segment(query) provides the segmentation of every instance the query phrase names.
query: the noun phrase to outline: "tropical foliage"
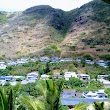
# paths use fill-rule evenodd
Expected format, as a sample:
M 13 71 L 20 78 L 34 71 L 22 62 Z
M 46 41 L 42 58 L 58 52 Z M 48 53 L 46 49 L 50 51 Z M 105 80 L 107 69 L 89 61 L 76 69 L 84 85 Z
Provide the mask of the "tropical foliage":
M 41 96 L 45 104 L 44 107 L 45 105 L 45 110 L 48 110 L 46 109 L 51 110 L 59 110 L 61 106 L 60 103 L 60 97 L 63 87 L 63 81 L 62 80 L 58 83 L 60 84 L 55 84 L 57 83 L 53 80 L 45 80 L 47 81 L 40 82 L 37 86 L 39 92 L 39 96 Z
M 110 0 L 101 0 L 103 1 L 110 4 Z
M 5 93 L 4 89 L 1 89 L 0 87 L 0 110 L 14 110 L 14 104 L 13 95 L 12 88 L 10 91 L 8 95 Z
M 21 96 L 19 100 L 20 100 L 21 105 L 19 106 L 23 106 L 22 105 L 28 110 L 44 110 L 44 103 L 38 99 L 36 98 L 25 96 Z

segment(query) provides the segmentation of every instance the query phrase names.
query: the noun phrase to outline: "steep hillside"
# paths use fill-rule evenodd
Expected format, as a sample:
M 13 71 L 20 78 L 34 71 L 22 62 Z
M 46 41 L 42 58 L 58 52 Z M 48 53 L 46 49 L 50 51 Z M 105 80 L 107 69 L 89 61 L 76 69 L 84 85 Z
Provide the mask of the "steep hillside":
M 110 9 L 110 5 L 100 1 L 101 0 L 95 0 L 89 3 L 84 5 L 77 10 L 76 14 L 78 15 L 74 16 L 73 21 L 71 27 L 68 32 L 66 37 L 62 43 L 61 43 L 60 47 L 65 49 L 63 50 L 68 50 L 70 54 L 71 53 L 77 53 L 81 54 L 85 53 L 89 53 L 93 55 L 110 54 L 110 12 L 109 14 Z
M 33 54 L 43 53 L 46 54 L 53 55 L 56 53 L 60 54 L 61 51 L 61 56 L 66 56 L 71 54 L 72 55 L 76 53 L 77 54 L 89 53 L 93 55 L 108 54 L 110 53 L 110 12 L 109 14 L 110 9 L 110 5 L 100 1 L 101 0 L 95 0 L 91 2 L 82 6 L 82 7 L 66 12 L 62 10 L 58 9 L 55 9 L 47 5 L 43 5 L 32 7 L 28 9 L 23 12 L 13 12 L 15 13 L 0 12 L 0 57 L 4 57 L 4 56 L 9 58 L 14 57 L 19 57 L 24 55 Z

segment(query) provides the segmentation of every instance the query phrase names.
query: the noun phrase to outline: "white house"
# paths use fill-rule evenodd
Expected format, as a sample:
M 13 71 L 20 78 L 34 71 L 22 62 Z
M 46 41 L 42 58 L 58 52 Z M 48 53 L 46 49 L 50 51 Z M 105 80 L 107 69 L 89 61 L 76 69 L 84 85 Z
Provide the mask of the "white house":
M 17 64 L 21 64 L 28 63 L 28 59 L 21 58 L 23 59 L 17 59 Z
M 93 65 L 94 63 L 94 61 L 89 60 L 85 60 L 87 64 Z
M 6 82 L 6 80 L 2 79 L 0 79 L 0 85 L 4 85 Z
M 6 67 L 5 62 L 0 62 L 0 69 L 6 69 Z
M 98 79 L 104 79 L 108 77 L 110 75 L 98 75 Z
M 37 80 L 38 78 L 38 73 L 39 72 L 35 71 L 33 72 L 32 72 L 28 74 L 27 75 L 27 80 L 34 79 L 32 80 Z
M 110 81 L 103 79 L 98 79 L 99 81 L 103 83 L 105 87 L 109 88 L 110 86 Z
M 73 77 L 77 78 L 77 74 L 74 72 L 65 72 L 64 76 L 66 80 L 69 80 L 69 78 Z
M 28 80 L 25 80 L 21 81 L 21 84 L 27 84 L 28 82 Z
M 44 80 L 49 79 L 49 75 L 44 74 L 42 75 L 41 75 L 40 79 Z
M 109 67 L 107 65 L 107 61 L 101 60 L 100 60 L 96 62 L 99 66 L 102 66 L 106 68 Z
M 10 82 L 10 85 L 15 86 L 17 83 L 17 81 L 14 81 Z
M 90 76 L 86 74 L 78 74 L 78 78 L 79 78 L 84 81 L 90 81 Z
M 84 92 L 83 95 L 85 98 L 92 99 L 108 99 L 108 94 L 105 93 L 104 90 L 99 90 L 98 92 L 94 92 L 90 91 Z
M 16 66 L 17 64 L 16 60 L 8 60 L 7 62 L 7 66 Z

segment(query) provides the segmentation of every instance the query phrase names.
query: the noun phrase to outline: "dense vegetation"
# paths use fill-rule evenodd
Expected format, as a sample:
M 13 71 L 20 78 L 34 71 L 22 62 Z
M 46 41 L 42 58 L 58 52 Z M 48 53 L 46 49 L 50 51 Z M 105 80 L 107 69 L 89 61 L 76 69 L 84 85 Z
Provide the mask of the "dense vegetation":
M 48 110 L 68 110 L 68 107 L 61 106 L 61 99 L 60 99 L 63 88 L 63 80 L 40 80 L 42 81 L 38 81 L 35 83 L 28 84 L 26 85 L 22 85 L 22 86 L 18 84 L 18 85 L 12 87 L 10 86 L 3 86 L 0 90 L 0 110 Z M 76 105 L 74 109 L 77 110 L 81 110 L 85 109 L 88 105 L 83 103 L 78 103 L 80 104 Z M 95 82 L 91 82 L 91 89 L 94 85 L 95 87 Z M 100 103 L 98 102 L 96 103 L 92 103 L 98 107 Z M 96 87 L 100 86 L 99 85 L 99 83 L 98 83 Z M 107 92 L 110 90 L 108 89 L 105 91 Z M 97 89 L 95 88 L 94 88 L 95 90 Z M 77 86 L 79 85 L 74 85 Z M 71 84 L 71 81 L 70 82 Z

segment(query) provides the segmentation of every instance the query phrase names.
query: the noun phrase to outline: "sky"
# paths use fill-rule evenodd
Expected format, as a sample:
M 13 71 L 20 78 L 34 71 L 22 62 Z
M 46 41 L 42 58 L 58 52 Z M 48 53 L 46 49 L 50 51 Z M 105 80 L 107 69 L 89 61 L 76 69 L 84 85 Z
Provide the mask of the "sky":
M 90 2 L 92 0 L 0 0 L 0 10 L 5 11 L 10 11 L 8 12 L 15 11 L 22 11 L 33 6 L 40 5 L 49 5 L 53 7 L 54 8 L 58 8 L 63 10 L 68 11 L 75 8 L 79 7 L 86 3 Z

